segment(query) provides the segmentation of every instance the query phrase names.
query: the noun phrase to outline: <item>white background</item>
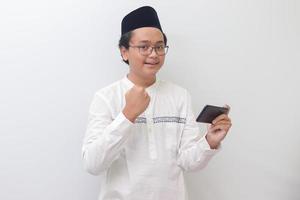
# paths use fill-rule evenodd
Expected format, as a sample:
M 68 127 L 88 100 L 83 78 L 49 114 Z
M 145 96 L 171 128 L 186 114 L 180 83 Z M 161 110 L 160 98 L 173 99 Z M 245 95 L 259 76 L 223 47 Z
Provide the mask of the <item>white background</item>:
M 279 0 L 167 1 L 131 1 L 27 0 L 12 0 L 0 3 L 0 160 L 0 200 L 28 199 L 33 200 L 88 200 L 96 199 L 100 190 L 98 177 L 89 174 L 83 170 L 81 158 L 81 147 L 87 121 L 88 108 L 95 91 L 123 77 L 128 70 L 128 66 L 122 63 L 117 46 L 120 35 L 120 23 L 124 15 L 141 5 L 153 5 L 158 12 L 163 29 L 168 36 L 170 49 L 164 66 L 158 74 L 159 78 L 169 80 L 187 88 L 191 92 L 195 116 L 205 104 L 230 105 L 232 109 L 230 115 L 234 125 L 223 143 L 223 149 L 209 164 L 204 170 L 187 174 L 186 178 L 190 200 L 283 200 L 300 200 L 300 154 L 299 109 L 300 25 L 300 2 L 296 0 Z M 199 125 L 204 132 L 206 126 Z

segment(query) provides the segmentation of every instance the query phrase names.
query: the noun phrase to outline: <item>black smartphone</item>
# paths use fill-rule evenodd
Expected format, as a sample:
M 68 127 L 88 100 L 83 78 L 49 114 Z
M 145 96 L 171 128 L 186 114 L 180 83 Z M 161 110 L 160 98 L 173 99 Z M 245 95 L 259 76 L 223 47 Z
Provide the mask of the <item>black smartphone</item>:
M 213 120 L 218 116 L 222 114 L 228 114 L 229 110 L 228 108 L 224 107 L 215 106 L 211 105 L 206 105 L 200 113 L 196 120 L 198 122 L 208 123 L 212 123 Z

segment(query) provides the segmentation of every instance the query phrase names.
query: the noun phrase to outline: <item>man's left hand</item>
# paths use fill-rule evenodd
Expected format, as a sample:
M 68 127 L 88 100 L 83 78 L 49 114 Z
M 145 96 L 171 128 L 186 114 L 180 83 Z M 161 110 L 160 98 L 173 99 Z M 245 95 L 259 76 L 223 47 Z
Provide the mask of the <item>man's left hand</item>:
M 214 149 L 218 148 L 218 147 L 227 134 L 229 130 L 232 125 L 231 120 L 228 116 L 228 112 L 227 114 L 224 114 L 220 115 L 213 120 L 212 124 L 208 125 L 208 131 L 207 129 L 206 139 L 212 149 Z M 223 106 L 226 107 L 230 110 L 230 107 L 227 105 Z

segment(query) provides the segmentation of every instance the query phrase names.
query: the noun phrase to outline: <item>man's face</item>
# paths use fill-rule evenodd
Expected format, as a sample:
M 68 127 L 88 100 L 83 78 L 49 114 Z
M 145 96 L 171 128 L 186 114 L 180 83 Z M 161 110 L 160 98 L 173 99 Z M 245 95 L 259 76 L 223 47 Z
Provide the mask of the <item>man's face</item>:
M 147 55 L 142 55 L 140 49 L 136 47 L 129 47 L 129 49 L 122 48 L 121 51 L 124 60 L 128 60 L 130 67 L 130 72 L 140 77 L 147 78 L 145 79 L 155 76 L 160 69 L 164 62 L 165 56 L 157 55 L 154 48 L 151 54 Z M 164 46 L 164 41 L 162 32 L 159 29 L 151 27 L 144 27 L 136 29 L 132 32 L 132 36 L 129 45 L 132 46 L 146 47 L 149 46 L 153 47 Z

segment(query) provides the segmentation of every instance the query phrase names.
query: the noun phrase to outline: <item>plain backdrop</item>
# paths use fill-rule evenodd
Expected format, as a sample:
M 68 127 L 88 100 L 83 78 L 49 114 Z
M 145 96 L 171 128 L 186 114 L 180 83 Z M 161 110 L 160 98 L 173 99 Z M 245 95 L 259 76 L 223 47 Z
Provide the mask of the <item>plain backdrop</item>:
M 188 1 L 136 1 L 109 1 L 93 0 L 89 1 L 69 0 L 12 0 L 0 2 L 0 177 L 0 200 L 19 200 L 23 199 L 38 200 L 88 200 L 96 199 L 100 190 L 98 177 L 89 174 L 83 170 L 81 156 L 81 147 L 87 123 L 88 109 L 94 94 L 97 90 L 123 77 L 128 71 L 128 66 L 122 63 L 117 46 L 120 35 L 120 24 L 124 15 L 140 6 L 151 5 L 157 10 L 164 31 L 167 35 L 170 47 L 165 64 L 157 76 L 185 87 L 191 92 L 194 112 L 196 116 L 205 104 L 230 105 L 233 126 L 223 143 L 223 150 L 214 157 L 204 170 L 185 174 L 190 200 L 300 200 L 300 175 L 299 74 L 300 60 L 300 2 L 296 0 L 236 0 L 210 1 L 206 0 Z M 203 125 L 199 124 L 203 132 L 207 128 Z

